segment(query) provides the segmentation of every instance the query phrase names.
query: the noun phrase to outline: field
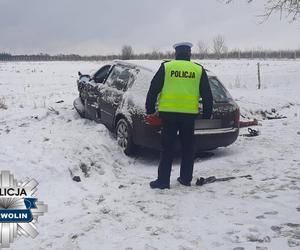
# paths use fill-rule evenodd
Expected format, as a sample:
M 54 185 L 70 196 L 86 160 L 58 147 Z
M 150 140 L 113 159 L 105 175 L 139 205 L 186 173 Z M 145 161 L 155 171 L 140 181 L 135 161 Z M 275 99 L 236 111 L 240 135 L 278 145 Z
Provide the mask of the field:
M 255 60 L 208 60 L 201 63 L 220 78 L 240 106 L 243 120 L 258 118 L 260 135 L 252 138 L 240 136 L 234 145 L 213 151 L 213 155 L 205 155 L 195 159 L 194 183 L 197 177 L 214 175 L 218 177 L 252 175 L 253 180 L 240 179 L 203 186 L 181 187 L 176 181 L 179 171 L 180 158 L 176 159 L 173 167 L 170 190 L 150 190 L 149 182 L 156 178 L 159 153 L 147 151 L 133 157 L 127 157 L 121 151 L 112 135 L 103 125 L 80 118 L 73 107 L 72 102 L 78 95 L 76 84 L 77 72 L 89 73 L 99 68 L 104 62 L 0 62 L 0 170 L 10 170 L 17 179 L 34 178 L 39 182 L 37 197 L 49 205 L 49 211 L 38 221 L 39 236 L 35 239 L 19 237 L 12 245 L 12 249 L 74 249 L 173 250 L 228 250 L 273 250 L 300 249 L 300 60 L 283 61 L 261 61 L 262 88 L 257 90 L 257 69 Z M 159 67 L 160 61 L 143 61 L 138 63 L 153 68 Z M 81 182 L 73 182 L 69 171 L 81 177 Z M 285 119 L 264 119 L 269 115 L 285 116 Z M 241 129 L 241 135 L 246 134 L 248 129 Z

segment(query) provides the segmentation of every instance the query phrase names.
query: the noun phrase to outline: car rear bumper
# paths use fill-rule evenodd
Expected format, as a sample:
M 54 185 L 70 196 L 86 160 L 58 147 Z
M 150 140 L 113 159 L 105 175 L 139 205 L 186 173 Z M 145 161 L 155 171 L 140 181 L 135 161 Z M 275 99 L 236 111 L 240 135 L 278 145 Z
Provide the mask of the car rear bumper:
M 195 130 L 195 146 L 197 152 L 201 151 L 210 150 L 220 147 L 225 147 L 235 142 L 239 134 L 239 128 L 229 128 L 207 129 Z M 140 129 L 136 129 L 133 138 L 135 144 L 145 147 L 159 150 L 161 146 L 161 130 L 158 128 L 154 128 L 150 126 L 146 126 Z M 175 144 L 175 150 L 180 150 L 181 146 L 179 136 L 177 136 Z
M 236 128 L 220 128 L 218 129 L 213 129 L 199 130 L 195 130 L 195 135 L 212 135 L 221 134 L 234 133 L 238 131 L 240 129 Z
M 235 142 L 239 134 L 239 129 L 237 128 L 220 128 L 222 129 L 201 130 L 195 131 L 195 141 L 196 151 L 200 151 L 211 150 L 220 147 L 225 147 L 230 145 Z

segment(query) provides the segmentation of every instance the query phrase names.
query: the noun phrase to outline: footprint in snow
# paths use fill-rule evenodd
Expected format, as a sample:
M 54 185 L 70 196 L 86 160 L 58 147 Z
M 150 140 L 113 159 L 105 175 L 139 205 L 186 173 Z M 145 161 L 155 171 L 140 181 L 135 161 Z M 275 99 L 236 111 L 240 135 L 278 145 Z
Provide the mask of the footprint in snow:
M 253 234 L 249 234 L 247 237 L 246 235 L 247 241 L 252 242 L 266 243 L 270 243 L 271 242 L 271 238 L 269 236 L 261 237 L 261 235 Z
M 271 211 L 267 212 L 264 212 L 265 215 L 276 215 L 279 213 L 276 211 Z
M 292 223 L 287 223 L 277 226 L 272 226 L 271 229 L 278 235 L 275 237 L 283 237 L 288 238 L 287 241 L 287 243 L 289 247 L 293 247 L 300 246 L 300 224 Z

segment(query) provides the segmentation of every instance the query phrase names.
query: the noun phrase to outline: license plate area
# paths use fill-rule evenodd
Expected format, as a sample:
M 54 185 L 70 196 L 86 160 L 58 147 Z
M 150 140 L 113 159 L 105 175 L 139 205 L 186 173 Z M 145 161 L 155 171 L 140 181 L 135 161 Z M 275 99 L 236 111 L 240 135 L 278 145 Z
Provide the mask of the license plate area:
M 204 129 L 215 129 L 222 128 L 222 124 L 221 119 L 200 119 L 195 121 L 195 130 Z

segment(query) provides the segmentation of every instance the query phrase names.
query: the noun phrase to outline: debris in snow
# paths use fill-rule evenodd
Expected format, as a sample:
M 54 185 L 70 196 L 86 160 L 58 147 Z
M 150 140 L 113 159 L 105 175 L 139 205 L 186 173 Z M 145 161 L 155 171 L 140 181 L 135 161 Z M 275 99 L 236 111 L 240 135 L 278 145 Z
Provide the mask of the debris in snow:
M 90 176 L 89 171 L 90 171 L 90 167 L 86 164 L 82 162 L 80 164 L 80 168 L 82 172 L 83 172 L 85 177 L 89 177 Z
M 248 134 L 242 134 L 239 136 L 250 137 L 254 137 L 259 135 L 260 134 L 259 130 L 251 129 L 253 128 L 248 128 Z
M 269 120 L 280 119 L 285 119 L 288 117 L 284 116 L 277 115 L 275 116 L 267 116 L 265 117 Z
M 300 135 L 300 131 L 296 133 L 298 134 L 299 135 Z
M 57 115 L 59 115 L 59 111 L 55 110 L 53 107 L 49 107 L 48 110 L 53 113 Z
M 79 237 L 78 236 L 76 233 L 75 235 L 71 236 L 71 239 L 74 240 Z
M 64 101 L 65 100 L 60 100 L 55 103 L 63 103 Z
M 254 117 L 260 116 L 263 120 L 268 119 L 266 120 L 282 119 L 286 119 L 287 117 L 283 115 L 280 115 L 275 108 L 270 109 L 272 110 L 261 110 L 261 109 L 253 111 L 254 110 L 249 110 L 248 112 L 252 115 L 256 116 Z M 249 117 L 241 114 L 241 117 L 250 119 Z
M 80 176 L 75 176 L 71 179 L 76 182 L 81 182 L 81 180 Z
M 252 126 L 254 126 L 258 125 L 258 120 L 256 119 L 251 120 L 253 121 L 240 121 L 240 128 Z
M 43 141 L 46 142 L 50 140 L 50 139 L 46 137 L 45 136 Z
M 231 180 L 241 178 L 245 178 L 249 180 L 252 180 L 252 176 L 250 175 L 245 175 L 243 176 L 228 177 L 222 178 L 216 178 L 215 176 L 211 176 L 207 178 L 205 178 L 201 177 L 197 179 L 196 184 L 197 186 L 201 186 L 205 184 L 216 182 L 222 182 Z
M 70 174 L 73 181 L 77 182 L 81 182 L 81 180 L 80 176 L 74 176 L 74 175 L 71 169 L 69 167 L 68 169 Z
M 119 185 L 119 187 L 117 188 L 121 189 L 127 187 L 123 185 Z

